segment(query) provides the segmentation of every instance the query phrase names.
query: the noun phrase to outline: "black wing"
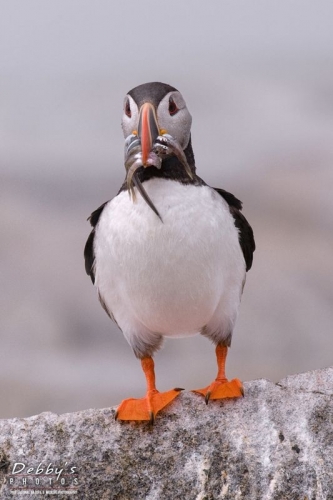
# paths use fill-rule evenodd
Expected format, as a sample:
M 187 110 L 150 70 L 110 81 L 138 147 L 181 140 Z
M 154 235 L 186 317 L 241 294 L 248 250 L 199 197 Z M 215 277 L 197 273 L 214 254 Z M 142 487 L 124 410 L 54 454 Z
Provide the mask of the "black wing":
M 239 240 L 246 264 L 246 271 L 250 270 L 252 265 L 253 259 L 253 254 L 255 250 L 255 242 L 252 228 L 244 216 L 241 212 L 242 208 L 242 202 L 238 199 L 232 194 L 222 189 L 214 188 L 224 199 L 228 203 L 230 211 L 235 221 L 235 225 L 239 231 Z
M 95 229 L 98 222 L 101 214 L 105 206 L 109 202 L 106 202 L 94 211 L 88 219 L 93 229 L 90 234 L 86 243 L 84 250 L 85 268 L 86 272 L 91 278 L 93 285 L 95 281 L 94 263 L 95 265 L 94 247 L 94 243 Z

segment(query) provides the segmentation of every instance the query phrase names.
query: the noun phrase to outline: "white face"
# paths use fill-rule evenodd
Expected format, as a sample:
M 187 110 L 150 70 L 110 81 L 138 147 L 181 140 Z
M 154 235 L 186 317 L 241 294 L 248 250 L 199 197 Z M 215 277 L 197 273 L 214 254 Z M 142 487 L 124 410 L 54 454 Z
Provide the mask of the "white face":
M 177 140 L 184 151 L 189 142 L 192 118 L 186 106 L 186 104 L 180 92 L 176 91 L 172 91 L 165 96 L 158 105 L 156 112 L 159 128 L 170 135 Z M 137 105 L 131 96 L 125 96 L 122 123 L 123 132 L 126 139 L 133 131 L 138 129 L 139 114 L 139 110 Z

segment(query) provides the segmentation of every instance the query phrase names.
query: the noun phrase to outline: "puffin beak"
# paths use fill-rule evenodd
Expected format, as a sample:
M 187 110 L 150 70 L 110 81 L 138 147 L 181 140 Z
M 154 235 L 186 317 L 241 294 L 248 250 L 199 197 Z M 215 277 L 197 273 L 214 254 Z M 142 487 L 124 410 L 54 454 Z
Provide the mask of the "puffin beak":
M 141 141 L 142 155 L 143 167 L 148 167 L 147 163 L 148 157 L 154 143 L 160 132 L 159 131 L 156 114 L 154 106 L 151 103 L 147 102 L 141 106 L 139 117 L 138 131 L 138 135 Z

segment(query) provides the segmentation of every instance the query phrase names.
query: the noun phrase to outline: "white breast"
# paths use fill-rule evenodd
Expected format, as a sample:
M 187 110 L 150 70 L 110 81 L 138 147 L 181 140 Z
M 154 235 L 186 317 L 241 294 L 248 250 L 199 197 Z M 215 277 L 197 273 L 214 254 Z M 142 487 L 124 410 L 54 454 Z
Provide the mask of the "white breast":
M 197 333 L 214 318 L 216 323 L 216 314 L 221 309 L 221 321 L 232 320 L 237 313 L 245 270 L 245 264 L 238 240 L 238 233 L 226 202 L 212 188 L 205 186 L 184 185 L 175 181 L 155 178 L 145 182 L 144 187 L 161 215 L 163 223 L 139 195 L 134 203 L 127 192 L 122 192 L 107 204 L 103 211 L 97 227 L 94 245 L 96 264 L 96 284 L 108 308 L 114 316 L 119 326 L 127 337 L 146 331 L 160 333 L 165 336 L 183 336 Z

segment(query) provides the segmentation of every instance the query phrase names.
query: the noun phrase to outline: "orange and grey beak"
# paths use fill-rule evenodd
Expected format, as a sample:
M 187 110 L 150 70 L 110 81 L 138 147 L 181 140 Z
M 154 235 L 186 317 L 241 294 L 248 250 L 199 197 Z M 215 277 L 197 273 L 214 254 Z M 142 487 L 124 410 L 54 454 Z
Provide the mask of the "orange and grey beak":
M 159 134 L 159 129 L 155 109 L 151 103 L 147 102 L 141 106 L 139 117 L 138 131 L 138 135 L 141 141 L 142 156 L 143 166 L 146 167 L 149 154 L 155 141 Z

